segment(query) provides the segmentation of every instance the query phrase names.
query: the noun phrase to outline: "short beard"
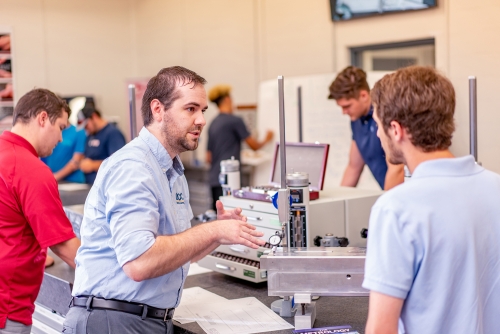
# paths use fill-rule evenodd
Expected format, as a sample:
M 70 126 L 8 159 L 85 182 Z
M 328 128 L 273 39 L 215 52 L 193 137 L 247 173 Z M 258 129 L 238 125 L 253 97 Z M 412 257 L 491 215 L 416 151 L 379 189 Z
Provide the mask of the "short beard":
M 190 142 L 186 137 L 182 137 L 177 140 L 177 146 L 183 148 L 183 151 L 192 151 L 197 149 L 199 141 L 199 138 L 194 141 L 195 142 Z
M 398 149 L 396 149 L 394 144 L 393 143 L 390 139 L 386 142 L 388 143 L 388 148 L 389 152 L 385 154 L 388 156 L 388 162 L 395 165 L 400 164 L 405 164 L 406 166 L 406 160 L 402 151 Z
M 169 147 L 179 153 L 187 151 L 192 151 L 197 149 L 199 141 L 199 137 L 194 141 L 189 141 L 186 136 L 187 134 L 182 137 L 177 137 L 177 129 L 173 129 L 169 126 L 172 122 L 168 121 L 164 122 L 161 129 L 165 139 Z M 196 128 L 192 130 L 197 130 L 201 132 L 201 128 Z

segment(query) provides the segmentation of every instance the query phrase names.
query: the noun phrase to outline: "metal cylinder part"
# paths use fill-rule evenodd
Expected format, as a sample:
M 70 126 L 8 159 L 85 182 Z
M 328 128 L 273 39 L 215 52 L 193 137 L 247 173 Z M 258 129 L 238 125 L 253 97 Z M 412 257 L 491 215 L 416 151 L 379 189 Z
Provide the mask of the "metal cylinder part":
M 470 153 L 474 158 L 477 163 L 478 157 L 477 134 L 477 81 L 475 76 L 469 76 L 469 103 L 470 125 Z
M 298 105 L 298 116 L 299 136 L 299 142 L 303 142 L 303 131 L 302 112 L 302 90 L 300 85 L 297 89 Z
M 281 187 L 278 193 L 278 212 L 279 220 L 282 225 L 282 233 L 283 238 L 286 242 L 287 250 L 290 251 L 290 237 L 287 231 L 289 231 L 289 221 L 290 217 L 289 198 L 290 193 L 286 183 L 286 152 L 285 129 L 285 120 L 284 97 L 284 76 L 278 76 L 278 89 L 279 111 L 280 144 L 279 149 L 281 174 L 280 172 Z
M 288 173 L 287 176 L 287 185 L 290 187 L 308 187 L 309 185 L 309 178 L 308 173 L 302 172 L 296 172 L 292 173 Z
M 134 84 L 129 84 L 128 88 L 129 102 L 129 106 L 130 128 L 130 139 L 133 140 L 137 135 L 137 130 L 136 109 L 136 105 L 135 90 L 136 88 Z
M 284 76 L 278 76 L 278 85 L 279 107 L 279 117 L 280 139 L 280 144 L 279 148 L 280 160 L 281 173 L 280 177 L 281 181 L 281 187 L 282 189 L 286 188 L 286 152 L 285 129 L 285 121 L 284 98 Z
M 221 173 L 234 172 L 235 172 L 239 171 L 239 167 L 240 167 L 239 161 L 234 159 L 234 157 L 230 157 L 232 158 L 227 160 L 222 160 L 220 163 L 220 167 Z

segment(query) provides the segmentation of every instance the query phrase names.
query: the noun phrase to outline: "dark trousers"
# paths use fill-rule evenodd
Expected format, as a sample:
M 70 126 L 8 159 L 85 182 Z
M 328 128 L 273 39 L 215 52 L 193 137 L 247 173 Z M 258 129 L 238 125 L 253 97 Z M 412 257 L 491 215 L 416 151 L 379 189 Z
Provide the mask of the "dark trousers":
M 216 202 L 223 194 L 222 188 L 221 186 L 211 187 L 212 194 L 212 198 L 213 200 L 212 205 L 212 209 L 216 211 Z
M 73 306 L 69 311 L 64 322 L 62 333 L 67 334 L 115 334 L 156 333 L 173 334 L 174 330 L 172 320 L 165 322 L 160 319 L 146 318 L 143 320 L 141 316 L 118 311 L 98 309 L 92 309 L 88 312 L 86 308 Z

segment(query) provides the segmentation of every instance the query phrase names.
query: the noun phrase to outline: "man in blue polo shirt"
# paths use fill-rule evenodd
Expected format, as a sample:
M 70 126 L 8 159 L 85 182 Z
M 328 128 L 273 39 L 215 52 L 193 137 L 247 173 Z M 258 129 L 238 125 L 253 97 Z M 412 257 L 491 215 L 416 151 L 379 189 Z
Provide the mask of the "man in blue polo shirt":
M 62 135 L 63 141 L 56 146 L 51 155 L 42 159 L 42 161 L 46 163 L 54 174 L 55 179 L 58 181 L 63 180 L 70 182 L 85 183 L 85 177 L 83 173 L 79 168 L 80 161 L 84 158 L 84 154 L 86 139 L 87 137 L 85 131 L 79 130 L 73 125 L 70 124 L 67 128 L 62 131 Z
M 110 124 L 102 117 L 100 112 L 92 107 L 82 109 L 78 115 L 78 122 L 80 127 L 84 127 L 88 135 L 84 151 L 85 158 L 80 163 L 80 169 L 85 175 L 86 183 L 93 184 L 100 166 L 103 161 L 125 145 L 125 139 L 122 133 L 114 125 Z
M 365 164 L 367 165 L 380 187 L 385 190 L 390 189 L 404 181 L 404 174 L 403 165 L 394 165 L 386 161 L 386 158 L 379 139 L 376 134 L 377 130 L 376 124 L 372 117 L 373 112 L 370 95 L 370 89 L 366 79 L 366 73 L 362 70 L 353 66 L 349 66 L 340 72 L 329 88 L 330 92 L 329 99 L 335 99 L 338 105 L 342 108 L 342 112 L 351 118 L 352 140 L 349 156 L 349 161 L 344 173 L 341 183 L 342 186 L 354 187 L 357 185 Z
M 500 306 L 500 219 L 500 176 L 476 164 L 473 156 L 455 157 L 449 150 L 454 129 L 455 93 L 451 82 L 432 68 L 414 66 L 402 69 L 381 79 L 375 85 L 371 94 L 375 110 L 374 115 L 382 145 L 391 163 L 405 163 L 412 174 L 411 180 L 382 195 L 377 201 L 371 211 L 363 287 L 370 290 L 369 312 L 366 333 L 418 333 L 498 333 Z

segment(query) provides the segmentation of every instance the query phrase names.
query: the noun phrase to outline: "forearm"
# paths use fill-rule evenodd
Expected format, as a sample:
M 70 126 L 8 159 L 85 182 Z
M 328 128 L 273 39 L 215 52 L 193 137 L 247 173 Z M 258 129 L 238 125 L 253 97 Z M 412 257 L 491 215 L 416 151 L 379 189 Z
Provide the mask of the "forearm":
M 102 165 L 103 160 L 92 160 L 92 171 L 98 172 L 97 171 L 99 170 L 101 163 Z
M 220 244 L 216 242 L 214 243 L 206 249 L 202 250 L 199 254 L 195 255 L 191 261 L 194 262 L 196 262 L 200 260 L 206 256 L 207 255 L 213 252 L 216 248 L 220 246 Z
M 245 141 L 249 146 L 251 149 L 255 151 L 260 149 L 261 148 L 270 141 L 266 139 L 260 142 L 255 138 L 253 136 L 249 136 Z
M 98 171 L 99 168 L 103 161 L 104 160 L 94 160 L 87 158 L 86 158 L 82 160 L 80 164 L 80 169 L 85 173 L 89 173 Z
M 386 174 L 384 186 L 384 190 L 388 190 L 404 182 L 404 166 L 403 164 L 399 165 L 394 165 L 388 164 L 388 169 Z
M 54 176 L 57 181 L 63 180 L 66 177 L 78 169 L 78 163 L 72 159 L 61 169 L 58 171 L 54 173 Z
M 167 236 L 161 236 L 157 237 L 153 246 L 140 256 L 133 260 L 126 263 L 123 268 L 128 277 L 136 281 L 140 281 L 161 276 L 173 271 L 186 263 L 207 253 L 215 248 L 216 244 L 222 244 L 227 245 L 234 244 L 238 244 L 257 249 L 266 242 L 258 238 L 263 237 L 263 233 L 256 230 L 255 227 L 242 220 L 226 219 L 228 220 L 219 220 L 195 226 L 181 233 Z
M 59 257 L 65 262 L 73 268 L 76 267 L 74 259 L 75 259 L 77 251 L 80 246 L 80 240 L 75 237 L 71 239 L 61 243 L 51 246 L 50 249 Z
M 136 259 L 125 264 L 123 268 L 126 274 L 135 281 L 140 281 L 161 276 L 173 271 L 188 262 L 192 260 L 198 255 L 203 254 L 207 249 L 215 244 L 216 236 L 213 230 L 211 231 L 209 223 L 199 225 L 179 234 L 157 237 L 155 242 L 152 247 Z
M 353 166 L 348 165 L 345 170 L 343 176 L 341 183 L 341 186 L 353 187 L 357 186 L 362 171 L 362 167 L 361 169 L 352 167 Z

